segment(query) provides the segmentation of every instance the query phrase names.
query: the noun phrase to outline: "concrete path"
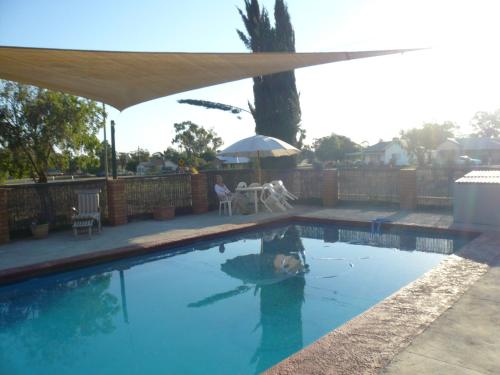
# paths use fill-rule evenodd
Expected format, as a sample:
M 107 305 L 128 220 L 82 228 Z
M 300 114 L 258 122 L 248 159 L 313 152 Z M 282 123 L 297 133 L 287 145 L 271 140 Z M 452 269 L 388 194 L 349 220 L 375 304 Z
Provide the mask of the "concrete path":
M 50 232 L 48 238 L 39 240 L 29 238 L 21 240 L 15 240 L 10 243 L 0 246 L 0 272 L 11 268 L 28 266 L 33 264 L 47 262 L 116 248 L 153 243 L 160 243 L 198 237 L 202 235 L 235 229 L 276 219 L 292 216 L 302 216 L 310 218 L 348 220 L 368 222 L 379 217 L 386 217 L 398 223 L 444 228 L 450 227 L 452 220 L 450 213 L 401 212 L 394 209 L 362 207 L 345 207 L 325 209 L 312 206 L 300 206 L 283 213 L 258 212 L 258 214 L 246 215 L 220 216 L 214 211 L 205 214 L 180 216 L 168 221 L 160 221 L 150 220 L 134 221 L 126 225 L 114 227 L 103 227 L 102 233 L 94 235 L 90 241 L 86 235 L 81 235 L 75 238 L 70 230 L 64 231 Z
M 452 375 L 467 374 L 500 374 L 500 258 L 495 258 L 489 271 L 477 282 L 448 310 L 432 323 L 430 327 L 415 339 L 405 350 L 395 357 L 391 364 L 382 372 L 386 374 L 448 374 Z
M 198 237 L 202 235 L 239 228 L 304 212 L 308 209 L 302 207 L 283 213 L 275 213 L 261 212 L 257 214 L 247 215 L 219 216 L 217 212 L 210 212 L 205 214 L 181 216 L 169 221 L 144 220 L 131 222 L 125 225 L 113 227 L 105 226 L 100 234 L 93 235 L 91 239 L 86 235 L 80 235 L 74 238 L 72 230 L 51 232 L 47 238 L 38 240 L 30 238 L 19 240 L 15 240 L 10 243 L 0 246 L 0 272 L 11 268 L 28 266 L 34 264 L 53 261 L 113 249 L 126 247 L 134 245 L 144 245 L 154 243 L 160 243 Z

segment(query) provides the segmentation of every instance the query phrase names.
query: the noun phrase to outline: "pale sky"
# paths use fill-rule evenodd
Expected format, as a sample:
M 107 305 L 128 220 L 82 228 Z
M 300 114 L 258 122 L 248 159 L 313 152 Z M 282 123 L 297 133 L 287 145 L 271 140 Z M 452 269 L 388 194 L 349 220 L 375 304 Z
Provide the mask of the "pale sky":
M 380 49 L 432 47 L 424 51 L 338 63 L 296 70 L 297 86 L 300 93 L 303 126 L 307 131 L 306 145 L 314 139 L 334 133 L 345 135 L 358 142 L 367 141 L 372 144 L 381 138 L 387 140 L 397 136 L 400 130 L 418 126 L 425 122 L 455 121 L 466 134 L 470 129 L 469 122 L 475 112 L 481 110 L 492 111 L 500 107 L 498 89 L 500 85 L 500 21 L 500 0 L 288 0 L 288 5 L 296 36 L 296 51 L 303 52 L 346 51 Z M 0 0 L 0 45 L 76 49 L 187 52 L 246 52 L 234 29 L 243 28 L 236 6 L 243 7 L 243 0 L 128 1 L 110 1 Z M 254 134 L 254 123 L 250 116 L 244 115 L 241 121 L 233 115 L 177 103 L 178 99 L 187 98 L 217 101 L 246 108 L 247 100 L 253 101 L 252 79 L 192 91 L 143 103 L 120 112 L 108 107 L 110 116 L 117 124 L 118 151 L 132 151 L 138 147 L 145 148 L 152 152 L 164 150 L 171 145 L 174 123 L 189 120 L 216 131 L 228 146 L 239 139 Z M 274 0 L 261 1 L 272 13 Z

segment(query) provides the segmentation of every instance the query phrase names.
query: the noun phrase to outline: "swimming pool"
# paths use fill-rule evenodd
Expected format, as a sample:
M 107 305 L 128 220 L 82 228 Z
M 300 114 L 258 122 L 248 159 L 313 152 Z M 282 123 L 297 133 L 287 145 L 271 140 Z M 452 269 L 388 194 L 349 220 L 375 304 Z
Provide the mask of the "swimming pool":
M 373 234 L 369 228 L 326 225 L 296 224 L 274 227 L 267 231 L 251 231 L 152 254 L 29 281 L 0 288 L 0 374 L 122 374 L 155 373 L 190 374 L 251 374 L 263 371 L 359 314 L 438 264 L 444 257 L 460 248 L 468 239 L 439 234 L 393 230 Z

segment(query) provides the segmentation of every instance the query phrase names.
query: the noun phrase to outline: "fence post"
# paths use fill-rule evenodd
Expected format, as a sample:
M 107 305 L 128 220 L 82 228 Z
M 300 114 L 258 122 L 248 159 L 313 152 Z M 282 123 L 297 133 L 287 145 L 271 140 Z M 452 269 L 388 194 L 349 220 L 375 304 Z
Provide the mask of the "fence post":
M 121 179 L 112 180 L 108 179 L 107 182 L 108 211 L 109 222 L 114 226 L 119 225 L 127 224 L 128 220 L 127 215 L 127 205 L 125 191 L 125 181 Z
M 0 244 L 8 243 L 10 239 L 9 233 L 8 216 L 8 207 L 7 203 L 8 195 L 8 189 L 0 189 L 0 214 L 0 229 Z
M 338 176 L 337 169 L 323 170 L 322 181 L 322 200 L 324 206 L 332 207 L 337 205 L 338 201 Z M 315 183 L 314 181 L 310 181 L 310 183 Z
M 412 210 L 416 209 L 417 205 L 417 180 L 416 169 L 412 168 L 405 169 L 400 169 L 400 209 L 405 210 Z
M 192 203 L 193 213 L 195 214 L 204 213 L 208 211 L 208 206 L 207 183 L 207 176 L 203 172 L 198 174 L 191 174 L 191 187 Z

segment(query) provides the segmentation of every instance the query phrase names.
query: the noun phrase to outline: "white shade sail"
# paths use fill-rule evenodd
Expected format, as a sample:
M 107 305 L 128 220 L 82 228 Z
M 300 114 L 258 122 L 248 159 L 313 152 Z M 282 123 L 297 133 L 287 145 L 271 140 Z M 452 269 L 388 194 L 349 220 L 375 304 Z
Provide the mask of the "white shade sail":
M 276 138 L 260 135 L 256 135 L 241 140 L 233 144 L 222 151 L 217 155 L 227 156 L 263 157 L 272 157 L 291 156 L 300 153 L 300 150 L 285 142 Z
M 340 61 L 414 51 L 409 49 L 345 52 L 303 53 L 177 53 L 145 52 L 118 52 L 10 47 L 0 47 L 0 78 L 63 92 L 103 102 L 120 110 L 150 100 L 182 92 L 232 81 L 291 70 L 303 67 Z

